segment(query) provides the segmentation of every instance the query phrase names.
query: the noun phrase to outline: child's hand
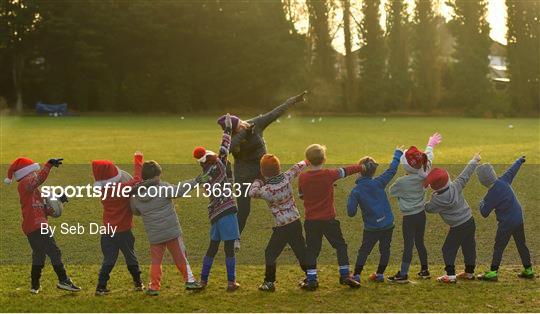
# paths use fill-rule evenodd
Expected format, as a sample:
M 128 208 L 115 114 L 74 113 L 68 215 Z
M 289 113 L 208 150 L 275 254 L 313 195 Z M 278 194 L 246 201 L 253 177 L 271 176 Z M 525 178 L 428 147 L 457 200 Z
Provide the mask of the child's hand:
M 480 152 L 478 152 L 473 156 L 473 160 L 477 161 L 475 162 L 479 162 L 481 161 L 481 157 Z
M 136 151 L 134 154 L 134 156 L 138 156 L 142 157 L 143 155 L 143 153 L 139 151 Z
M 307 91 L 304 91 L 304 92 L 294 97 L 295 101 L 295 102 L 299 102 L 307 100 L 306 99 Z
M 401 146 L 398 146 L 397 145 L 396 150 L 402 152 L 403 154 L 404 150 L 404 145 L 399 145 Z
M 58 198 L 59 201 L 63 203 L 65 203 L 69 202 L 69 201 L 66 195 L 64 194 Z
M 442 140 L 442 135 L 437 132 L 436 132 L 429 138 L 427 146 L 434 147 L 439 144 Z
M 53 159 L 49 159 L 47 163 L 51 165 L 51 166 L 58 167 L 62 164 L 63 158 L 51 158 Z

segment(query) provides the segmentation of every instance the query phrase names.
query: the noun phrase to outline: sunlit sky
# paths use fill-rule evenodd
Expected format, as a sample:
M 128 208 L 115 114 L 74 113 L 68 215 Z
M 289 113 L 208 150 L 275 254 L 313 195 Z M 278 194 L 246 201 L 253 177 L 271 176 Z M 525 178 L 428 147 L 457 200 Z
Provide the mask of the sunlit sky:
M 506 45 L 506 12 L 505 0 L 488 0 L 487 19 L 491 27 L 490 38 Z M 330 25 L 330 33 L 333 39 L 332 44 L 337 51 L 344 54 L 343 33 L 343 29 L 341 24 L 343 13 L 340 7 L 334 11 L 330 13 L 330 20 L 335 22 Z M 295 26 L 298 32 L 305 34 L 309 26 L 306 0 L 290 0 L 296 15 L 293 19 L 295 22 Z M 351 0 L 351 13 L 354 17 L 351 21 L 351 29 L 353 40 L 353 50 L 358 49 L 360 44 L 358 39 L 356 23 L 362 19 L 361 6 L 361 0 Z M 452 17 L 453 12 L 452 8 L 446 5 L 444 0 L 436 0 L 438 3 L 437 7 L 440 13 L 449 21 Z M 381 0 L 381 19 L 380 24 L 385 30 L 385 20 L 386 16 L 384 8 L 387 2 L 392 0 Z M 408 3 L 408 10 L 411 17 L 414 9 L 414 0 L 406 0 Z M 338 6 L 340 1 L 335 1 Z

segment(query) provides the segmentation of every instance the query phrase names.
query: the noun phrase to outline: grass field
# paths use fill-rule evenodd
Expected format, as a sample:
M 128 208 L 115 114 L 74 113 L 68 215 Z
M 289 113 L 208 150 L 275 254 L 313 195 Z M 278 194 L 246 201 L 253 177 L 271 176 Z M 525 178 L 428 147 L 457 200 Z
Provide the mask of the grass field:
M 152 299 L 130 291 L 129 276 L 121 260 L 112 275 L 110 286 L 114 293 L 104 298 L 93 297 L 101 255 L 98 235 L 55 235 L 70 274 L 85 290 L 76 295 L 63 293 L 54 289 L 55 277 L 50 266 L 46 267 L 42 282 L 43 292 L 38 296 L 29 295 L 30 248 L 20 229 L 20 212 L 15 185 L 0 187 L 0 311 L 100 312 L 237 311 L 251 312 L 284 311 L 335 311 L 342 312 L 361 311 L 384 312 L 422 311 L 531 312 L 540 309 L 540 284 L 538 280 L 528 281 L 519 280 L 515 275 L 520 269 L 520 261 L 514 243 L 510 244 L 505 252 L 499 283 L 463 282 L 450 286 L 443 286 L 433 281 L 416 281 L 412 285 L 372 284 L 364 281 L 361 290 L 351 290 L 338 285 L 335 253 L 326 242 L 321 254 L 321 287 L 316 293 L 307 293 L 298 289 L 295 284 L 302 276 L 290 250 L 285 250 L 278 262 L 278 291 L 272 295 L 256 291 L 264 272 L 264 248 L 271 232 L 272 219 L 263 201 L 253 201 L 251 215 L 243 237 L 237 273 L 243 289 L 233 294 L 224 293 L 225 276 L 222 251 L 217 258 L 217 268 L 213 269 L 210 286 L 204 292 L 193 294 L 183 291 L 179 276 L 170 264 L 165 266 L 162 296 Z M 328 146 L 328 164 L 352 163 L 367 154 L 382 163 L 389 163 L 395 145 L 424 146 L 429 135 L 435 131 L 442 133 L 445 140 L 435 151 L 435 163 L 448 168 L 454 177 L 476 151 L 482 151 L 483 161 L 494 163 L 499 172 L 520 155 L 527 155 L 527 162 L 514 182 L 514 188 L 524 208 L 527 239 L 534 263 L 540 261 L 540 193 L 540 128 L 538 119 L 516 119 L 494 120 L 454 118 L 388 118 L 385 123 L 380 118 L 325 117 L 322 122 L 311 123 L 311 117 L 292 117 L 270 126 L 265 133 L 268 151 L 277 154 L 283 163 L 292 163 L 302 159 L 305 146 L 317 142 Z M 195 176 L 199 171 L 191 156 L 192 149 L 199 144 L 216 150 L 221 133 L 213 118 L 175 117 L 77 117 L 69 118 L 1 117 L 0 173 L 5 176 L 7 165 L 18 156 L 26 156 L 42 163 L 51 157 L 65 157 L 65 165 L 52 171 L 46 184 L 55 185 L 77 184 L 84 185 L 92 182 L 90 160 L 95 159 L 112 159 L 131 173 L 130 161 L 134 151 L 141 150 L 147 159 L 155 159 L 163 165 L 165 180 L 173 182 Z M 194 271 L 198 274 L 201 260 L 208 242 L 208 223 L 205 210 L 206 198 L 178 199 L 176 204 Z M 474 176 L 464 194 L 472 207 L 477 224 L 478 271 L 483 271 L 489 266 L 496 227 L 495 217 L 483 218 L 478 214 L 477 205 L 485 191 Z M 349 249 L 350 260 L 353 265 L 362 234 L 362 218 L 348 218 L 345 213 L 346 198 L 354 183 L 354 178 L 347 178 L 337 184 L 335 203 Z M 71 200 L 61 218 L 49 220 L 52 225 L 100 222 L 102 210 L 98 200 L 85 198 Z M 433 276 L 441 274 L 444 269 L 440 249 L 448 228 L 437 215 L 428 215 L 426 239 Z M 402 251 L 401 216 L 394 200 L 391 200 L 396 219 L 389 275 L 398 269 Z M 143 277 L 147 278 L 148 246 L 140 218 L 135 218 L 136 250 L 143 265 Z M 364 275 L 375 270 L 379 254 L 375 250 L 369 259 Z M 411 272 L 417 272 L 417 264 L 411 266 Z M 461 265 L 462 259 L 459 255 L 457 265 Z M 413 263 L 418 262 L 415 252 Z

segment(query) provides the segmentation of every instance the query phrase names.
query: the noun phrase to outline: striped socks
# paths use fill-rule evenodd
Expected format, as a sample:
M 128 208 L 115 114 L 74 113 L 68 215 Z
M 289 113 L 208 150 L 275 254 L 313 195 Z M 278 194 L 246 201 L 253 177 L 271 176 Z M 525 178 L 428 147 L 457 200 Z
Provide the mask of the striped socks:
M 315 269 L 307 269 L 306 274 L 307 274 L 307 278 L 308 282 L 316 282 L 317 280 L 317 270 Z
M 345 278 L 345 277 L 349 277 L 350 272 L 349 267 L 349 265 L 341 265 L 343 266 L 339 266 L 339 269 L 340 277 Z

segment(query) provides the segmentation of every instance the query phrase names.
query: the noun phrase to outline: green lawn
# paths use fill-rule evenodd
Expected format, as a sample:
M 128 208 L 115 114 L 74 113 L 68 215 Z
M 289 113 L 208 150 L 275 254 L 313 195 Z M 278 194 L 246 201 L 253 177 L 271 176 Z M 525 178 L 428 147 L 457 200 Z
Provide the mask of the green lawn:
M 170 265 L 165 266 L 164 282 L 162 296 L 153 299 L 129 291 L 129 276 L 121 259 L 110 280 L 111 295 L 104 298 L 93 297 L 101 255 L 98 235 L 55 235 L 71 276 L 85 290 L 77 295 L 63 293 L 54 289 L 54 275 L 49 265 L 44 273 L 42 294 L 33 297 L 28 291 L 30 249 L 20 229 L 20 209 L 15 185 L 0 187 L 0 305 L 3 311 L 69 311 L 92 312 L 115 311 L 139 312 L 196 311 L 336 311 L 340 312 L 361 311 L 387 312 L 418 311 L 480 312 L 505 311 L 537 311 L 540 306 L 540 285 L 537 281 L 523 281 L 514 277 L 520 268 L 520 261 L 513 242 L 508 246 L 503 260 L 504 266 L 499 283 L 463 282 L 450 286 L 440 285 L 433 281 L 421 281 L 405 286 L 365 283 L 360 290 L 351 290 L 337 285 L 337 270 L 335 254 L 326 242 L 321 255 L 321 289 L 314 293 L 305 293 L 295 286 L 301 275 L 290 250 L 285 251 L 278 262 L 278 292 L 264 295 L 256 289 L 264 274 L 264 248 L 271 232 L 272 219 L 264 202 L 254 201 L 238 259 L 240 264 L 237 271 L 242 290 L 232 294 L 224 293 L 225 276 L 222 251 L 218 256 L 217 268 L 213 270 L 210 287 L 202 293 L 192 294 L 183 291 L 179 276 Z M 311 118 L 292 117 L 270 126 L 265 135 L 269 152 L 277 154 L 283 163 L 292 163 L 302 159 L 305 147 L 313 142 L 327 145 L 329 164 L 355 163 L 363 155 L 370 155 L 383 164 L 389 162 L 395 145 L 415 145 L 423 148 L 430 134 L 438 130 L 444 136 L 443 143 L 435 150 L 435 163 L 448 168 L 454 177 L 475 152 L 481 150 L 484 161 L 493 163 L 500 172 L 520 155 L 527 154 L 527 162 L 514 182 L 514 188 L 524 208 L 528 243 L 534 262 L 540 260 L 540 218 L 538 214 L 540 203 L 540 128 L 538 119 L 512 119 L 498 120 L 451 118 L 388 118 L 384 123 L 381 118 L 325 117 L 322 122 L 311 123 Z M 163 165 L 165 179 L 172 183 L 195 176 L 199 171 L 191 156 L 192 149 L 200 144 L 214 150 L 219 146 L 220 132 L 214 118 L 176 117 L 75 117 L 71 118 L 1 117 L 0 174 L 5 175 L 8 164 L 18 156 L 26 156 L 42 163 L 51 157 L 65 157 L 65 165 L 52 171 L 46 184 L 55 185 L 77 184 L 84 185 L 92 182 L 90 160 L 95 159 L 112 159 L 130 172 L 133 151 L 142 150 L 146 159 L 155 159 Z M 209 224 L 205 213 L 206 198 L 178 199 L 177 207 L 192 265 L 196 274 L 200 271 L 200 262 L 207 245 Z M 471 205 L 477 222 L 478 272 L 489 266 L 496 227 L 495 217 L 483 218 L 478 214 L 477 205 L 485 191 L 474 176 L 464 194 Z M 362 227 L 361 217 L 350 218 L 345 215 L 346 198 L 354 183 L 354 177 L 337 183 L 335 201 L 353 265 L 361 239 Z M 52 225 L 100 222 L 102 210 L 98 199 L 71 199 L 62 217 L 49 220 Z M 428 215 L 426 239 L 433 276 L 441 274 L 444 269 L 440 249 L 448 228 L 437 215 Z M 401 218 L 396 203 L 392 200 L 396 220 L 389 273 L 395 272 L 399 266 L 402 249 Z M 140 219 L 135 218 L 136 250 L 143 265 L 143 276 L 147 279 L 148 245 Z M 375 270 L 379 254 L 375 250 L 366 265 L 365 275 Z M 418 265 L 413 265 L 410 272 L 417 272 Z M 462 259 L 459 255 L 457 265 L 461 265 Z M 417 263 L 416 252 L 412 263 Z

